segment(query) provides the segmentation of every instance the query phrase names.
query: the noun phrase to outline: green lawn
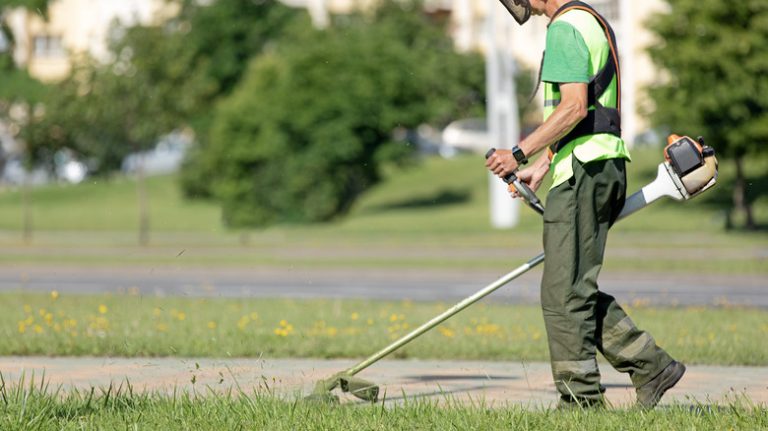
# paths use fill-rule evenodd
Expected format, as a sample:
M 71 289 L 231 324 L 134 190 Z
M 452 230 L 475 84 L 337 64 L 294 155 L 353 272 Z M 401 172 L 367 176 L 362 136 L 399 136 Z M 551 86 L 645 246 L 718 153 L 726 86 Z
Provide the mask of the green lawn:
M 31 294 L 0 294 L 0 355 L 103 356 L 264 357 L 365 357 L 443 311 L 449 304 L 438 303 L 331 300 L 162 298 L 132 295 L 79 296 L 56 293 L 51 295 Z M 763 309 L 735 308 L 648 308 L 636 303 L 628 308 L 636 323 L 653 334 L 659 343 L 677 358 L 689 364 L 764 365 L 768 362 L 768 343 L 754 342 L 768 338 L 768 311 Z M 548 360 L 541 310 L 537 307 L 480 303 L 466 310 L 395 354 L 397 358 L 474 359 L 492 360 Z
M 263 393 L 192 393 L 158 394 L 134 393 L 130 386 L 102 388 L 92 391 L 46 391 L 46 387 L 31 383 L 14 386 L 11 381 L 0 388 L 0 430 L 80 430 L 84 429 L 223 430 L 257 429 L 262 430 L 302 430 L 306 429 L 347 430 L 456 429 L 461 430 L 580 430 L 594 429 L 617 430 L 726 430 L 733 429 L 756 430 L 768 428 L 768 408 L 737 399 L 727 406 L 711 406 L 700 400 L 646 412 L 635 410 L 580 411 L 530 410 L 520 406 L 488 406 L 480 399 L 469 405 L 454 401 L 448 396 L 440 401 L 406 400 L 400 404 L 331 406 L 279 398 Z
M 450 160 L 429 158 L 418 166 L 404 170 L 389 170 L 384 181 L 364 195 L 348 216 L 331 223 L 311 225 L 282 225 L 260 230 L 231 232 L 221 226 L 218 207 L 209 202 L 183 200 L 174 177 L 157 177 L 149 180 L 152 237 L 150 247 L 137 247 L 137 219 L 135 183 L 128 179 L 99 180 L 76 186 L 54 186 L 35 189 L 31 195 L 35 238 L 30 246 L 22 243 L 21 229 L 22 211 L 20 193 L 8 189 L 0 195 L 0 263 L 104 265 L 127 264 L 311 266 L 334 267 L 364 267 L 491 268 L 504 267 L 540 252 L 541 219 L 531 211 L 522 207 L 520 227 L 504 233 L 489 228 L 487 186 L 489 179 L 477 156 L 465 156 Z M 610 270 L 768 274 L 765 251 L 768 244 L 768 231 L 751 232 L 725 231 L 723 203 L 728 200 L 732 174 L 729 162 L 723 165 L 720 185 L 691 203 L 660 202 L 617 225 L 610 239 L 606 268 Z M 658 150 L 637 150 L 628 172 L 631 191 L 650 181 L 661 158 Z M 758 179 L 768 171 L 768 159 L 754 159 L 748 164 L 748 175 Z M 756 197 L 757 220 L 768 221 L 768 195 Z M 474 250 L 459 257 L 441 256 L 434 250 Z M 415 252 L 403 257 L 395 251 L 406 247 Z M 764 180 L 753 184 L 753 194 L 758 195 Z M 304 250 L 324 250 L 308 257 Z M 365 248 L 366 254 L 353 252 Z

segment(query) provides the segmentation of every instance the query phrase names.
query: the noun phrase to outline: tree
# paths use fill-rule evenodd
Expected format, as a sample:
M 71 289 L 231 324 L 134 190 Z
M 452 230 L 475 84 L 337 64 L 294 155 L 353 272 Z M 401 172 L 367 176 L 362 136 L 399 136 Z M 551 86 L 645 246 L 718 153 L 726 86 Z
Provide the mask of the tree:
M 16 65 L 13 56 L 15 45 L 15 39 L 6 21 L 7 15 L 12 8 L 23 8 L 36 11 L 45 17 L 47 12 L 48 0 L 0 0 L 0 82 L 4 83 L 0 89 L 0 123 L 9 124 L 14 138 L 18 138 L 19 132 L 26 126 L 31 114 L 34 104 L 40 101 L 45 93 L 45 86 Z M 30 242 L 32 238 L 32 221 L 31 204 L 29 194 L 29 186 L 25 180 L 22 186 L 23 212 L 23 234 L 25 242 Z M 4 171 L 5 161 L 5 154 L 0 154 L 0 172 Z M 10 115 L 13 107 L 20 108 L 24 115 Z
M 712 142 L 720 154 L 733 158 L 737 176 L 732 199 L 734 212 L 744 214 L 745 226 L 753 230 L 756 226 L 747 192 L 743 164 L 744 158 L 751 154 L 765 154 L 768 135 L 768 55 L 768 2 L 757 0 L 726 2 L 715 0 L 668 0 L 669 12 L 655 16 L 650 25 L 661 42 L 649 50 L 655 63 L 667 72 L 669 79 L 651 89 L 650 93 L 655 105 L 652 118 L 655 124 L 686 133 L 702 135 Z M 733 214 L 729 214 L 728 221 L 730 226 Z
M 457 54 L 443 28 L 424 14 L 417 3 L 386 2 L 375 13 L 338 17 L 329 29 L 320 31 L 305 26 L 282 38 L 273 50 L 256 58 L 240 84 L 215 112 L 209 143 L 199 156 L 210 165 L 204 178 L 211 186 L 215 197 L 221 201 L 225 223 L 233 227 L 262 226 L 278 222 L 308 222 L 329 220 L 347 211 L 361 193 L 379 180 L 382 161 L 395 159 L 408 150 L 407 144 L 393 140 L 393 130 L 413 128 L 428 121 L 440 126 L 457 117 L 481 114 L 483 110 L 484 68 L 480 56 Z

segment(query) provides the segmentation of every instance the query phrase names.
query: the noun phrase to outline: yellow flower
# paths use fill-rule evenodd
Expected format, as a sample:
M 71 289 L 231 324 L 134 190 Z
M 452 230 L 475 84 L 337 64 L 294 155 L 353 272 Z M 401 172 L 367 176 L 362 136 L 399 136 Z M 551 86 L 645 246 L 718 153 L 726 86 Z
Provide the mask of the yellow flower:
M 442 335 L 449 338 L 453 338 L 455 336 L 455 332 L 452 330 L 451 329 L 440 326 L 438 329 Z
M 355 321 L 359 319 L 359 314 L 357 312 L 353 312 L 350 317 L 351 319 L 351 320 Z
M 155 317 L 159 317 L 161 315 L 162 311 L 160 308 L 156 307 L 153 310 L 153 314 Z
M 22 334 L 26 332 L 26 326 L 24 322 L 23 321 L 19 321 L 21 322 L 18 322 L 18 332 Z
M 214 321 L 209 321 L 207 325 L 208 328 L 211 329 L 216 329 L 217 325 L 218 324 Z
M 43 332 L 43 328 L 38 324 L 34 325 L 33 329 L 35 333 L 40 334 Z
M 177 315 L 178 320 L 183 321 L 186 319 L 186 314 L 183 312 L 179 312 Z
M 50 297 L 51 295 L 52 300 L 56 300 L 59 296 L 59 292 L 55 290 L 54 290 L 50 292 Z
M 26 303 L 23 307 L 24 312 L 28 314 L 32 312 L 32 307 L 27 304 Z
M 396 321 L 397 319 L 398 321 L 398 316 L 396 314 L 392 314 L 389 319 L 392 322 Z
M 254 312 L 251 312 L 249 316 L 251 320 L 255 320 L 254 321 L 258 319 L 258 313 Z
M 106 305 L 102 304 L 100 304 L 98 308 L 98 312 L 101 314 L 105 314 L 108 312 L 108 308 Z

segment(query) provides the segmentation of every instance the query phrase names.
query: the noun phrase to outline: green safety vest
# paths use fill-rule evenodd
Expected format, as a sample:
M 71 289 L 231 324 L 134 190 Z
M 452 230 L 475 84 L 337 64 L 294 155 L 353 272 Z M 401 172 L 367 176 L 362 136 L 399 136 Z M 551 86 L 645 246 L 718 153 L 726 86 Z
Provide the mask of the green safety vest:
M 553 188 L 573 177 L 572 162 L 572 157 L 576 157 L 581 163 L 616 158 L 623 158 L 630 160 L 629 153 L 624 142 L 620 137 L 607 133 L 597 133 L 576 138 L 567 142 L 562 142 L 551 160 L 551 168 L 553 172 Z M 552 22 L 562 20 L 573 26 L 581 35 L 590 53 L 590 73 L 593 77 L 605 66 L 611 54 L 611 50 L 605 32 L 594 16 L 585 10 L 571 9 L 556 17 Z M 544 121 L 550 116 L 560 102 L 561 98 L 558 84 L 545 82 L 544 87 L 545 102 L 544 107 Z M 618 109 L 619 89 L 619 76 L 614 76 L 609 85 L 597 99 L 603 107 Z M 592 105 L 588 109 L 593 112 L 596 106 Z

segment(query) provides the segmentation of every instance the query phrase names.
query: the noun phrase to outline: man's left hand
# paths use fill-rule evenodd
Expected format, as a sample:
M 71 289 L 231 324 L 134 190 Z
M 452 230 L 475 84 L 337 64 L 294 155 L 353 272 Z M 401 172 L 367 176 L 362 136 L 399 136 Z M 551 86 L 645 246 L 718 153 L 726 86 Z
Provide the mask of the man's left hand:
M 492 172 L 503 179 L 504 178 L 517 170 L 518 166 L 517 162 L 513 155 L 511 150 L 499 149 L 494 152 L 486 161 L 486 167 Z

